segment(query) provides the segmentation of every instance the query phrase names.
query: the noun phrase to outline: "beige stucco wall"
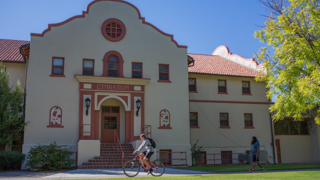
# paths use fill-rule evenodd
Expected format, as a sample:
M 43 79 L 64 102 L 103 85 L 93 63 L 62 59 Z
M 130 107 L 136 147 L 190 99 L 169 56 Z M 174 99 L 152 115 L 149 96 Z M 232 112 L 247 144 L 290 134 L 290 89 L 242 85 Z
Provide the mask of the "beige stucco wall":
M 204 147 L 207 154 L 217 153 L 221 153 L 221 151 L 232 151 L 232 153 L 245 153 L 246 151 L 251 149 L 251 142 L 252 136 L 256 136 L 260 143 L 261 150 L 266 150 L 268 153 L 268 162 L 273 162 L 273 153 L 271 144 L 272 142 L 270 121 L 267 100 L 265 96 L 266 92 L 265 83 L 261 82 L 257 82 L 252 78 L 236 77 L 209 75 L 189 74 L 189 77 L 196 78 L 197 92 L 199 93 L 190 93 L 190 100 L 201 100 L 247 102 L 264 102 L 265 104 L 228 103 L 206 102 L 190 102 L 190 112 L 198 112 L 198 124 L 199 128 L 191 128 L 191 143 L 193 144 L 199 139 L 198 145 L 202 145 Z M 230 129 L 221 129 L 219 113 L 223 112 L 229 114 L 229 125 Z M 252 116 L 254 129 L 244 129 L 244 113 L 252 113 Z M 227 90 L 228 94 L 218 94 L 218 79 L 227 80 Z M 251 89 L 251 96 L 246 95 L 242 95 L 242 86 L 241 81 L 250 81 Z M 207 155 L 207 159 L 213 159 L 212 155 Z M 210 164 L 214 162 L 206 162 Z
M 102 1 L 93 4 L 84 18 L 78 18 L 58 27 L 54 27 L 42 37 L 31 36 L 30 66 L 28 77 L 28 94 L 26 112 L 26 121 L 30 123 L 25 129 L 24 153 L 28 152 L 28 147 L 38 143 L 43 144 L 55 141 L 60 144 L 66 144 L 77 147 L 79 127 L 79 82 L 74 78 L 74 74 L 82 74 L 82 63 L 84 58 L 95 59 L 95 76 L 101 76 L 103 71 L 102 59 L 107 52 L 113 50 L 118 52 L 122 55 L 124 62 L 123 67 L 124 77 L 131 77 L 131 62 L 143 62 L 143 78 L 151 78 L 150 82 L 145 86 L 145 125 L 152 125 L 152 134 L 160 149 L 163 145 L 169 145 L 172 151 L 182 150 L 189 151 L 190 147 L 190 132 L 189 128 L 187 52 L 187 48 L 177 48 L 176 44 L 171 41 L 171 37 L 165 36 L 150 26 L 142 23 L 135 9 L 124 3 L 109 1 Z M 122 21 L 126 27 L 126 35 L 120 42 L 110 42 L 101 35 L 101 25 L 108 18 L 116 18 Z M 49 111 L 52 106 L 60 106 L 63 112 L 63 128 L 47 128 L 49 120 Z M 65 77 L 50 77 L 52 64 L 52 57 L 65 57 L 64 73 Z M 167 108 L 170 112 L 172 130 L 159 130 L 159 111 Z M 170 78 L 171 83 L 158 83 L 158 64 L 169 64 Z
M 308 163 L 313 162 L 312 143 L 310 136 L 311 135 L 275 135 L 275 139 L 279 139 L 280 141 L 281 161 L 283 163 Z
M 241 101 L 262 102 L 268 102 L 268 99 L 266 97 L 267 88 L 266 87 L 266 83 L 262 82 L 257 82 L 253 79 L 255 78 L 239 77 L 226 76 L 210 75 L 196 74 L 190 73 L 189 76 L 191 78 L 196 78 L 197 90 L 198 93 L 190 93 L 190 100 L 194 99 L 197 100 L 211 100 L 234 101 Z M 218 79 L 226 80 L 227 84 L 227 90 L 228 94 L 218 94 Z M 250 81 L 251 91 L 251 95 L 242 95 L 242 81 Z
M 15 63 L 1 62 L 5 67 L 6 68 L 6 72 L 10 74 L 10 78 L 9 83 L 10 86 L 15 86 L 17 83 L 18 80 L 20 82 L 20 86 L 24 91 L 25 79 L 25 70 L 26 64 L 24 63 Z

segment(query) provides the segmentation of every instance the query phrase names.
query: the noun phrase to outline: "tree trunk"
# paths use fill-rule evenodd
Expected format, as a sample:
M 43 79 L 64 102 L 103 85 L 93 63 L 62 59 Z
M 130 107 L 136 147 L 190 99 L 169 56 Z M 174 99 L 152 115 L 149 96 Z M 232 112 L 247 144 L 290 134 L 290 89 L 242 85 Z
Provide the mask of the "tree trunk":
M 11 151 L 12 149 L 12 141 L 8 143 L 7 143 L 5 147 L 5 151 Z

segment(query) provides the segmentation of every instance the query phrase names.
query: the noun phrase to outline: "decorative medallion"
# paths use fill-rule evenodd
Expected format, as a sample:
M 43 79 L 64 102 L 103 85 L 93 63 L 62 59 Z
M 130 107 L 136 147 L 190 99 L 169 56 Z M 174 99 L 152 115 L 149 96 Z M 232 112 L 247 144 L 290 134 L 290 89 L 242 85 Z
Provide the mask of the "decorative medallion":
M 158 129 L 172 129 L 171 127 L 170 116 L 170 112 L 168 110 L 164 109 L 160 111 L 160 116 L 159 125 Z

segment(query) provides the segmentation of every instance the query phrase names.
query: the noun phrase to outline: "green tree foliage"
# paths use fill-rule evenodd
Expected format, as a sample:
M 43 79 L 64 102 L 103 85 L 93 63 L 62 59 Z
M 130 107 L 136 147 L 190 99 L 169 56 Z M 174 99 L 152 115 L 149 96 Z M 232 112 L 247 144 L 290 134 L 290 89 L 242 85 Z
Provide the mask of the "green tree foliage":
M 10 75 L 6 73 L 4 68 L 0 63 L 0 144 L 6 144 L 10 147 L 13 140 L 18 137 L 23 130 L 25 125 L 24 118 L 22 114 L 23 91 L 20 87 L 19 80 L 14 87 L 10 87 L 9 84 Z
M 270 111 L 274 112 L 273 119 L 277 120 L 281 120 L 286 116 L 292 116 L 296 119 L 303 119 L 303 114 L 314 114 L 313 118 L 320 124 L 320 111 L 319 107 L 320 101 L 320 13 L 319 0 L 260 0 L 266 6 L 270 13 L 263 29 L 255 32 L 254 36 L 274 49 L 274 54 L 271 55 L 270 51 L 265 47 L 261 48 L 257 55 L 257 59 L 263 62 L 266 72 L 256 80 L 266 81 L 269 89 L 267 96 L 269 98 L 275 96 L 277 100 L 274 105 L 270 107 Z

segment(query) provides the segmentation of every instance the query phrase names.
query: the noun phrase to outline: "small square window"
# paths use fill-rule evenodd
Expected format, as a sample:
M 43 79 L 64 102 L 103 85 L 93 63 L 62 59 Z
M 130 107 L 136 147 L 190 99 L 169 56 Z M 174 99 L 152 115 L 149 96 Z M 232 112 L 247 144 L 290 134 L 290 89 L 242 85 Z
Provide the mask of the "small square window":
M 218 93 L 227 93 L 227 85 L 226 80 L 218 80 Z
M 169 65 L 159 65 L 159 80 L 162 80 L 169 81 Z
M 242 93 L 245 94 L 251 94 L 250 85 L 250 81 L 242 81 Z
M 132 63 L 132 78 L 142 78 L 142 63 Z
M 228 113 L 220 113 L 220 127 L 229 127 L 228 117 Z
M 252 114 L 246 113 L 245 112 L 244 117 L 245 127 L 253 127 L 253 125 Z
M 94 75 L 94 60 L 83 60 L 83 75 Z
M 192 92 L 196 92 L 196 78 L 189 78 L 189 91 Z
M 64 73 L 64 58 L 53 58 L 52 67 L 52 75 L 63 75 Z
M 190 127 L 193 128 L 191 127 L 195 128 L 198 128 L 198 117 L 197 112 L 190 112 Z

